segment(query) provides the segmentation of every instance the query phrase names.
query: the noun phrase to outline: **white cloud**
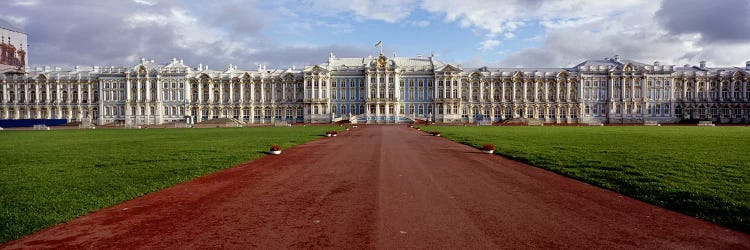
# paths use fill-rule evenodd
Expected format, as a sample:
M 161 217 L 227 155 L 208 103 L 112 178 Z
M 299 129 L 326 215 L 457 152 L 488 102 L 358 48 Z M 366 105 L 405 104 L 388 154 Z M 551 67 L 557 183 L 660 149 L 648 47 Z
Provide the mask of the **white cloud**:
M 0 15 L 0 19 L 1 18 L 7 21 L 8 21 L 14 25 L 20 27 L 24 27 L 28 20 L 26 17 L 18 16 L 4 15 Z
M 504 66 L 547 66 L 551 67 L 572 66 L 586 59 L 597 59 L 618 54 L 625 58 L 648 63 L 659 61 L 663 64 L 681 65 L 686 64 L 695 64 L 702 60 L 707 60 L 717 66 L 738 66 L 750 55 L 750 46 L 746 43 L 704 43 L 700 34 L 672 34 L 666 30 L 656 21 L 655 14 L 660 8 L 660 2 L 647 1 L 635 6 L 631 10 L 622 12 L 605 18 L 595 15 L 562 21 L 550 20 L 543 24 L 546 28 L 547 34 L 541 47 L 524 49 L 510 54 L 500 63 Z
M 305 5 L 315 12 L 331 16 L 347 15 L 352 15 L 356 18 L 362 20 L 377 20 L 392 23 L 402 20 L 409 16 L 417 4 L 418 0 L 382 0 L 378 1 L 358 0 L 349 0 L 345 1 L 333 0 L 312 0 L 305 1 Z
M 512 33 L 529 22 L 542 21 L 550 24 L 567 22 L 575 20 L 584 20 L 592 15 L 606 15 L 621 10 L 627 10 L 637 5 L 640 1 L 631 0 L 617 1 L 583 0 L 548 1 L 525 1 L 503 0 L 495 1 L 473 0 L 424 0 L 421 7 L 430 12 L 444 14 L 447 22 L 458 22 L 461 26 L 478 28 L 494 34 L 505 33 Z
M 480 43 L 480 50 L 490 50 L 495 48 L 501 44 L 501 41 L 493 39 L 487 39 L 489 40 L 485 40 Z
M 144 5 L 151 6 L 155 5 L 156 3 L 151 1 L 143 0 L 133 0 L 133 2 Z
M 16 0 L 9 3 L 13 6 L 20 6 L 31 7 L 36 6 L 41 2 L 38 0 Z
M 135 28 L 141 26 L 158 25 L 162 26 L 168 24 L 169 17 L 161 14 L 141 13 L 135 13 L 125 18 L 127 19 L 123 20 L 127 23 L 130 28 Z
M 412 21 L 411 24 L 418 27 L 426 27 L 430 25 L 430 22 L 425 20 L 420 20 L 422 21 Z

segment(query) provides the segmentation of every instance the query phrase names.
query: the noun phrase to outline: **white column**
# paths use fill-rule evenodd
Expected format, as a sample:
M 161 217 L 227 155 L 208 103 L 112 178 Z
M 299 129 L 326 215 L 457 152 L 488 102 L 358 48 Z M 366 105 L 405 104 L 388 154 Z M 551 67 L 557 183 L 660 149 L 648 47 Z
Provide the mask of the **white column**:
M 506 89 L 505 86 L 505 82 L 501 80 L 500 79 L 501 95 L 501 100 L 502 102 L 506 102 L 507 101 L 505 97 L 505 93 Z M 504 111 L 504 108 L 503 109 Z M 502 115 L 502 112 L 501 113 Z
M 146 77 L 145 87 L 146 91 L 145 96 L 145 101 L 147 102 L 151 101 L 150 89 L 151 87 L 151 80 Z M 148 110 L 147 112 L 149 112 Z
M 456 78 L 458 78 L 458 85 L 457 89 L 458 87 L 457 93 L 458 91 L 458 98 L 462 98 L 461 95 L 462 86 L 463 82 L 462 84 L 462 79 L 460 76 Z
M 470 81 L 467 83 L 468 87 L 467 100 L 468 100 L 472 102 L 476 101 L 472 99 L 473 97 L 473 90 L 474 86 L 472 85 L 475 84 L 471 81 Z M 470 111 L 469 113 L 471 113 Z
M 376 83 L 376 94 L 375 98 L 380 98 L 380 80 L 381 74 L 377 72 L 375 81 Z M 375 112 L 379 112 L 379 108 L 378 110 Z
M 229 103 L 233 103 L 235 102 L 234 91 L 234 82 L 230 80 L 229 85 Z M 233 114 L 232 115 L 233 117 Z
M 251 103 L 254 103 L 255 101 L 255 83 L 251 82 L 250 85 L 250 99 Z M 251 110 L 251 114 L 254 113 L 254 110 Z
M 136 89 L 137 90 L 136 97 L 136 101 L 141 101 L 143 97 L 142 98 L 141 91 L 141 84 L 143 80 L 140 77 L 138 80 L 137 78 Z
M 449 98 L 448 93 L 449 83 L 450 83 L 447 77 L 443 76 L 441 76 L 442 85 L 443 95 L 444 98 Z M 446 112 L 442 113 L 445 114 L 445 113 Z
M 388 104 L 387 102 L 385 109 L 385 116 L 387 120 L 390 115 L 390 110 L 391 104 Z M 387 122 L 387 121 L 388 120 L 384 121 Z
M 214 100 L 218 103 L 223 103 L 225 102 L 224 97 L 224 92 L 223 85 L 224 85 L 222 80 L 220 79 L 218 82 L 219 95 L 218 100 Z
M 39 87 L 38 83 L 35 82 L 34 85 L 34 103 L 39 103 L 40 99 L 39 97 L 40 95 Z M 37 112 L 39 111 L 38 109 Z
M 398 101 L 400 101 L 400 94 L 401 96 L 400 87 L 400 75 L 394 73 L 394 98 Z M 399 112 L 398 108 L 397 106 L 395 112 L 397 113 Z M 437 91 L 435 89 L 437 88 L 433 87 L 433 91 Z
M 7 82 L 3 82 L 3 83 L 4 84 L 0 85 L 0 89 L 3 101 L 1 102 L 3 103 L 7 103 L 9 99 L 7 91 Z M 6 109 L 5 109 L 6 111 L 8 110 Z M 743 94 L 744 96 L 744 91 Z
M 93 96 L 93 90 L 92 88 L 93 84 L 87 84 L 87 97 L 88 103 L 93 103 L 92 94 Z M 100 108 L 99 112 L 103 112 Z M 45 98 L 49 99 L 46 97 L 45 97 Z M 119 93 L 119 90 L 118 91 Z
M 266 82 L 265 84 L 265 79 L 261 79 L 260 86 L 260 92 L 261 94 L 259 102 L 261 102 L 265 103 L 266 99 L 265 92 L 265 88 Z M 264 112 L 264 111 L 265 110 L 261 111 Z
M 364 83 L 365 89 L 365 98 L 371 98 L 371 89 L 370 91 L 371 83 L 371 73 L 367 73 L 366 76 L 366 82 Z M 369 107 L 366 109 L 369 110 Z M 364 93 L 359 93 L 362 94 Z
M 490 76 L 490 80 L 489 82 L 490 86 L 489 94 L 488 92 L 489 100 L 490 102 L 494 102 L 494 82 Z M 493 111 L 490 112 L 494 112 L 494 109 L 494 108 L 492 108 Z M 493 117 L 494 119 L 494 116 Z
M 318 75 L 317 78 L 317 97 L 318 99 L 322 99 L 323 97 L 322 80 L 323 82 L 322 76 Z
M 209 81 L 208 84 L 208 103 L 212 103 L 216 100 L 213 100 L 213 90 L 214 86 L 213 81 Z M 211 108 L 210 110 L 212 110 Z
M 384 76 L 385 91 L 385 96 L 386 98 L 390 98 L 390 93 L 391 91 L 389 89 L 389 78 L 387 70 L 386 69 Z M 388 113 L 387 110 L 386 108 L 386 113 Z
M 243 82 L 241 82 L 240 85 L 240 90 L 239 88 L 240 94 L 239 101 L 240 103 L 244 103 L 244 97 L 245 91 L 244 87 L 245 83 Z
M 275 89 L 276 85 L 273 81 L 271 84 L 270 97 L 270 102 L 275 102 L 275 101 L 278 97 L 277 98 Z M 274 116 L 273 118 L 275 118 Z M 275 113 L 275 110 L 274 111 Z

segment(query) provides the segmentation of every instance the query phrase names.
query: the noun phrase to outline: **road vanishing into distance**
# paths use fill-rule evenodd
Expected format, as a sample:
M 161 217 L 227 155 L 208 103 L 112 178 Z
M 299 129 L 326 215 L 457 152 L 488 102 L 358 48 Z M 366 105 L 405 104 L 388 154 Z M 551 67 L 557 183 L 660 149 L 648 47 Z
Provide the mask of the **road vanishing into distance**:
M 401 126 L 360 126 L 333 138 L 324 138 L 289 149 L 277 156 L 271 155 L 119 204 L 0 246 L 5 249 L 27 248 L 42 249 L 199 249 L 212 248 L 235 249 L 261 248 L 272 249 L 300 248 L 375 249 L 417 249 L 602 248 L 715 249 L 750 249 L 749 235 L 658 207 L 496 155 L 483 154 L 477 149 Z

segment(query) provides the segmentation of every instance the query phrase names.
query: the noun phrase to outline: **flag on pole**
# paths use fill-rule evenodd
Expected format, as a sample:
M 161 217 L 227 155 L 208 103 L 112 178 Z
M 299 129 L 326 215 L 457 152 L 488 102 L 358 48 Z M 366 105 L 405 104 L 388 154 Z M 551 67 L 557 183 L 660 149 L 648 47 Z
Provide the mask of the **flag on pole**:
M 375 47 L 378 47 L 382 45 L 382 41 L 383 40 L 379 41 L 375 44 Z

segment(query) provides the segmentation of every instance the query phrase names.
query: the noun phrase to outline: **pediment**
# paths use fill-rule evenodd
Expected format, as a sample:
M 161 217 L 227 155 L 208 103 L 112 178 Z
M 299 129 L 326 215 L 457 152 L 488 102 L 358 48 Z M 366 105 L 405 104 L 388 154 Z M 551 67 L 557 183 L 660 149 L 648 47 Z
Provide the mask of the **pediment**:
M 446 72 L 459 72 L 462 71 L 458 68 L 452 65 L 448 64 L 446 64 L 442 69 L 441 71 Z

